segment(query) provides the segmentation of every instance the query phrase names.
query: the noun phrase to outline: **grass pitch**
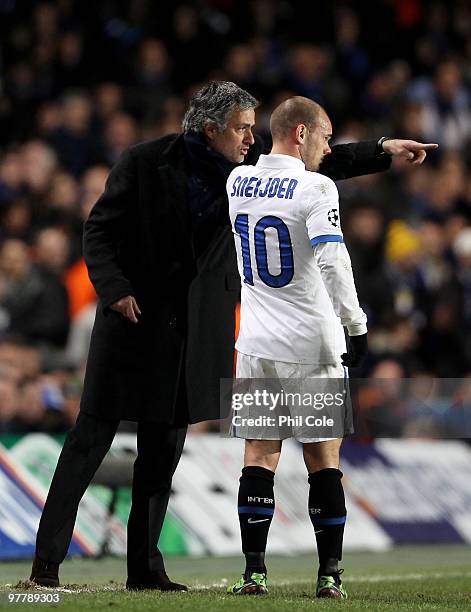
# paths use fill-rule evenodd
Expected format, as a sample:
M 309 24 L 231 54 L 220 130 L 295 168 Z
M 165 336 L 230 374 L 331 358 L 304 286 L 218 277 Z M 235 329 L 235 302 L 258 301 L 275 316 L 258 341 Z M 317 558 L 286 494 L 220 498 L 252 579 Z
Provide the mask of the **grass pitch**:
M 63 586 L 59 591 L 61 599 L 59 604 L 9 604 L 6 596 L 13 593 L 50 593 L 58 591 L 51 589 L 27 589 L 25 585 L 18 585 L 18 581 L 29 577 L 30 563 L 20 562 L 0 563 L 0 607 L 17 611 L 53 607 L 64 612 L 107 608 L 133 612 L 138 610 L 191 612 L 240 611 L 274 612 L 290 610 L 335 609 L 340 605 L 344 611 L 447 611 L 471 610 L 471 552 L 467 546 L 424 546 L 419 547 L 399 547 L 387 553 L 350 553 L 345 555 L 343 565 L 345 569 L 344 580 L 349 596 L 347 601 L 319 600 L 314 597 L 315 564 L 312 556 L 301 555 L 293 557 L 269 556 L 267 560 L 269 569 L 269 595 L 264 597 L 236 596 L 225 594 L 226 585 L 235 581 L 242 571 L 242 558 L 174 558 L 167 561 L 167 571 L 173 579 L 188 584 L 191 589 L 189 593 L 128 592 L 124 590 L 125 560 L 110 558 L 101 561 L 87 560 L 70 560 L 63 564 L 60 575 Z

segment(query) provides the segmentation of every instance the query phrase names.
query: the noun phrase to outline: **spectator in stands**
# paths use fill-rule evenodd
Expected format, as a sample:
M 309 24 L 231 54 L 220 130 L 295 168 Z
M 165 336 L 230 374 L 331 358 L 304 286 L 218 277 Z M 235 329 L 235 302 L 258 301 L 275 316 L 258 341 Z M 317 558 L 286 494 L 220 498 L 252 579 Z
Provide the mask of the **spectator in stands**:
M 12 422 L 14 430 L 21 433 L 30 432 L 55 433 L 64 431 L 64 419 L 61 410 L 61 397 L 57 389 L 49 387 L 39 379 L 37 380 L 27 381 L 20 387 L 17 410 Z
M 464 81 L 461 67 L 456 59 L 450 58 L 441 61 L 437 66 L 433 80 L 426 78 L 420 78 L 411 85 L 409 92 L 409 99 L 424 105 L 424 130 L 426 138 L 431 138 L 436 142 L 443 143 L 444 147 L 452 149 L 461 148 L 471 136 L 470 95 Z
M 3 331 L 16 334 L 25 340 L 48 347 L 63 347 L 67 338 L 69 322 L 67 294 L 60 279 L 54 271 L 43 262 L 35 266 L 30 257 L 27 245 L 18 239 L 8 239 L 2 245 L 0 251 L 0 279 L 1 283 L 0 302 L 3 319 Z
M 109 117 L 106 123 L 104 133 L 104 161 L 110 166 L 117 162 L 123 152 L 132 145 L 136 143 L 137 137 L 137 132 L 136 123 L 132 116 L 123 112 L 116 112 Z
M 358 399 L 360 424 L 358 432 L 373 438 L 378 437 L 400 437 L 404 423 L 403 417 L 407 414 L 407 400 L 405 383 L 406 371 L 400 360 L 392 356 L 385 355 L 374 367 L 370 374 L 372 382 L 364 386 L 360 391 Z
M 18 408 L 18 393 L 16 384 L 11 380 L 4 379 L 4 374 L 0 369 L 0 434 L 15 432 L 17 432 L 15 418 Z
M 58 159 L 53 149 L 44 142 L 39 140 L 30 140 L 23 144 L 20 151 L 21 155 L 21 181 L 22 185 L 33 199 L 34 205 L 38 207 L 42 204 L 50 185 L 50 182 L 58 166 Z
M 89 94 L 78 91 L 69 91 L 62 98 L 62 125 L 50 134 L 48 140 L 56 152 L 63 166 L 75 177 L 79 177 L 89 165 L 98 159 L 98 146 L 91 129 L 92 108 Z

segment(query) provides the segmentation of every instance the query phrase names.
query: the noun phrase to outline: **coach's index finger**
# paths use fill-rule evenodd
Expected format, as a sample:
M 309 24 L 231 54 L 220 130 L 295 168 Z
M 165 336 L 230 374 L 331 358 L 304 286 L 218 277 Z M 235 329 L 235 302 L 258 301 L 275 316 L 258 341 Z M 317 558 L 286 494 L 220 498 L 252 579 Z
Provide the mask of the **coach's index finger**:
M 142 313 L 141 312 L 134 297 L 131 296 L 128 303 L 127 308 L 127 312 L 126 317 L 134 323 L 138 323 L 138 320 L 137 315 Z
M 434 150 L 438 148 L 440 144 L 434 143 L 420 143 L 414 142 L 413 144 L 415 148 L 426 151 L 429 150 Z

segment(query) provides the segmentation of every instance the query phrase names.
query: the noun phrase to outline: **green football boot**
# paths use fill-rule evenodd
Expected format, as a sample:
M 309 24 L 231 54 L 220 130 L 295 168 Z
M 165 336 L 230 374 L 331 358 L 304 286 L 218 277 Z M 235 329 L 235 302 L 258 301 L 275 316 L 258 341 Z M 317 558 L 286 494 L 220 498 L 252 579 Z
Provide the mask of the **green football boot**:
M 250 574 L 246 571 L 239 581 L 227 589 L 228 593 L 244 595 L 264 595 L 268 593 L 267 584 L 267 577 L 266 573 L 260 573 L 254 572 Z
M 316 597 L 321 598 L 336 598 L 347 599 L 347 593 L 340 579 L 340 574 L 344 571 L 339 569 L 339 572 L 333 575 L 322 575 L 318 577 L 316 592 Z

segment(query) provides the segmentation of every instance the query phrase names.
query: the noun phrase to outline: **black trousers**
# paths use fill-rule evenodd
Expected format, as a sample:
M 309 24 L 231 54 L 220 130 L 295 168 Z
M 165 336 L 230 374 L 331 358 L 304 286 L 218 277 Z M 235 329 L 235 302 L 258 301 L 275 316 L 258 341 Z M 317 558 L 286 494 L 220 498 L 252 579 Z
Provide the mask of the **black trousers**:
M 128 549 L 127 562 L 129 578 L 143 580 L 152 572 L 164 568 L 163 558 L 157 546 L 169 499 L 172 477 L 182 453 L 187 427 L 175 427 L 149 422 L 138 423 L 137 441 L 138 453 L 134 466 L 132 493 L 132 505 L 128 523 Z M 66 556 L 72 536 L 79 504 L 82 497 L 111 445 L 119 424 L 119 420 L 107 421 L 80 412 L 74 427 L 67 435 L 51 484 L 39 525 L 36 543 L 36 553 L 39 558 L 60 564 Z

